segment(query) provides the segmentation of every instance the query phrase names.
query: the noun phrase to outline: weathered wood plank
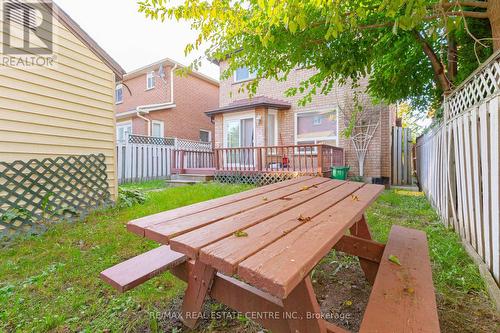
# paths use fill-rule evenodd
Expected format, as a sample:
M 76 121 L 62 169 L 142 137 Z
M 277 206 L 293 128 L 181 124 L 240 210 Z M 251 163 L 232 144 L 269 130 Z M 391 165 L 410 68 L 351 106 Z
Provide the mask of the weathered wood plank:
M 476 250 L 481 257 L 484 257 L 483 230 L 482 227 L 482 210 L 481 195 L 482 197 L 481 188 L 480 165 L 480 156 L 479 154 L 480 150 L 478 132 L 478 108 L 474 108 L 471 113 L 471 137 L 472 159 L 474 190 L 475 222 L 475 226 L 477 241 L 477 245 Z
M 171 239 L 180 235 L 205 226 L 220 220 L 249 210 L 258 207 L 263 207 L 270 204 L 275 201 L 301 191 L 305 188 L 321 184 L 330 180 L 323 178 L 313 178 L 306 181 L 257 196 L 246 199 L 230 204 L 226 205 L 222 208 L 218 208 L 192 214 L 188 216 L 182 217 L 152 226 L 145 230 L 145 236 L 149 239 L 157 241 L 166 245 Z
M 337 251 L 344 252 L 344 253 L 371 261 L 371 262 L 380 263 L 385 246 L 384 244 L 350 235 L 345 235 L 335 244 L 334 249 Z
M 287 298 L 283 299 L 284 310 L 288 313 L 291 314 L 288 320 L 290 332 L 299 333 L 325 333 L 327 332 L 325 323 L 321 320 L 318 320 L 321 314 L 319 305 L 316 299 L 311 280 L 309 276 L 302 280 L 294 289 Z
M 213 268 L 198 261 L 194 265 L 193 269 L 190 272 L 188 278 L 188 285 L 183 299 L 182 312 L 182 321 L 188 328 L 195 328 L 201 316 L 202 309 L 205 299 L 209 292 L 216 272 Z
M 122 292 L 132 289 L 148 280 L 172 267 L 176 266 L 186 261 L 187 257 L 183 254 L 171 250 L 169 246 L 160 246 L 160 247 L 132 258 L 107 269 L 100 273 L 100 277 L 106 282 L 119 291 Z
M 280 200 L 275 201 L 268 204 L 251 209 L 239 214 L 223 219 L 199 229 L 183 234 L 170 240 L 170 245 L 174 250 L 185 254 L 192 258 L 197 258 L 199 250 L 203 247 L 232 235 L 236 232 L 243 230 L 271 218 L 275 217 L 279 218 L 283 216 L 281 213 L 288 211 L 302 204 L 311 204 L 311 200 L 316 201 L 317 197 L 325 193 L 331 193 L 332 190 L 344 184 L 344 181 L 331 180 L 309 188 L 305 190 L 294 193 Z M 323 201 L 323 205 L 327 208 L 328 202 Z M 296 213 L 297 218 L 300 213 Z
M 230 203 L 236 202 L 268 193 L 312 179 L 312 177 L 306 176 L 282 182 L 231 195 L 224 197 L 198 203 L 188 206 L 167 211 L 130 221 L 127 225 L 128 230 L 144 237 L 144 229 L 151 226 L 196 213 L 213 209 L 226 205 Z
M 372 240 L 371 234 L 365 219 L 364 214 L 360 220 L 351 227 L 350 230 L 351 235 L 368 240 Z M 368 260 L 359 257 L 360 265 L 364 273 L 366 278 L 370 284 L 373 284 L 378 270 L 378 263 Z
M 360 219 L 363 213 L 385 188 L 383 186 L 375 185 L 366 185 L 355 193 L 327 210 L 310 221 L 304 223 L 299 227 L 239 264 L 238 269 L 238 275 L 249 283 L 278 297 L 286 297 L 310 272 L 319 261 L 328 253 L 351 226 Z
M 431 333 L 440 331 L 434 289 L 432 279 L 432 274 L 426 236 L 423 232 L 394 225 L 390 233 L 389 238 L 369 300 L 360 329 L 362 333 L 375 332 L 424 332 Z M 388 260 L 391 255 L 399 257 L 400 266 Z
M 500 118 L 499 114 L 500 110 L 500 97 L 494 97 L 489 103 L 490 115 L 491 151 L 490 150 L 491 166 L 490 170 L 491 174 L 490 178 L 491 184 L 491 230 L 492 270 L 493 274 L 498 284 L 500 281 Z
M 302 215 L 305 218 L 309 217 L 313 218 L 347 197 L 364 185 L 360 183 L 349 182 L 341 186 L 316 198 L 315 200 L 301 205 L 285 213 L 262 222 L 244 230 L 248 236 L 242 237 L 231 236 L 201 249 L 200 254 L 200 259 L 228 275 L 232 275 L 236 273 L 238 264 L 252 255 L 289 233 L 303 224 L 298 218 Z
M 491 268 L 490 244 L 491 236 L 490 229 L 491 221 L 490 198 L 491 189 L 490 182 L 489 146 L 490 141 L 489 134 L 489 111 L 486 105 L 482 104 L 479 109 L 480 123 L 481 168 L 482 186 L 482 210 L 483 214 L 482 227 L 484 243 L 484 253 L 485 251 L 484 259 L 487 265 Z

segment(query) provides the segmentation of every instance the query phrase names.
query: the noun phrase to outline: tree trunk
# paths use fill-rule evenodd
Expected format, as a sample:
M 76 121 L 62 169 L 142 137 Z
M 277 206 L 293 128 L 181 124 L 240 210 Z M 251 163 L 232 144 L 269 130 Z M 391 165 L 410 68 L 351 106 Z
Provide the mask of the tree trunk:
M 490 23 L 492 32 L 493 44 L 494 51 L 500 50 L 500 0 L 489 0 L 488 3 L 487 13 L 488 13 Z
M 437 56 L 434 52 L 429 44 L 425 39 L 418 31 L 414 30 L 413 33 L 416 39 L 422 47 L 424 52 L 429 59 L 435 75 L 437 82 L 444 92 L 446 94 L 451 91 L 451 83 L 446 75 L 445 70 L 443 65 Z M 496 0 L 496 1 L 500 1 L 500 0 Z

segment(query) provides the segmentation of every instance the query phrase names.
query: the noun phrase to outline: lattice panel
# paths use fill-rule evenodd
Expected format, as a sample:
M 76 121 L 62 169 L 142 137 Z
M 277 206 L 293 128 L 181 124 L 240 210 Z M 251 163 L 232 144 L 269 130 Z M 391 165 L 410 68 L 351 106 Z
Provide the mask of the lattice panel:
M 0 162 L 0 238 L 9 237 L 21 233 L 38 233 L 44 230 L 48 224 L 63 220 L 75 220 L 83 217 L 92 209 L 105 206 L 111 203 L 104 154 L 97 155 L 85 155 L 51 158 L 41 160 L 17 161 L 10 163 Z
M 497 52 L 496 55 L 492 56 L 489 61 L 485 62 L 479 70 L 468 78 L 462 85 L 446 98 L 446 110 L 448 119 L 454 118 L 468 109 L 495 93 L 500 92 L 500 52 Z
M 128 143 L 131 144 L 161 145 L 172 146 L 179 150 L 198 151 L 212 151 L 212 144 L 205 142 L 190 140 L 168 137 L 157 137 L 137 135 L 128 135 Z
M 195 151 L 212 151 L 212 145 L 211 143 L 196 141 L 181 139 L 177 139 L 177 145 L 176 149 L 180 150 Z
M 271 184 L 295 178 L 301 176 L 307 175 L 316 176 L 321 176 L 317 174 L 306 173 L 292 172 L 229 172 L 217 171 L 214 176 L 214 180 L 222 183 L 239 184 L 249 184 L 253 185 L 262 186 Z
M 128 143 L 137 144 L 163 145 L 174 146 L 175 142 L 175 138 L 159 137 L 146 136 L 138 135 L 129 135 Z

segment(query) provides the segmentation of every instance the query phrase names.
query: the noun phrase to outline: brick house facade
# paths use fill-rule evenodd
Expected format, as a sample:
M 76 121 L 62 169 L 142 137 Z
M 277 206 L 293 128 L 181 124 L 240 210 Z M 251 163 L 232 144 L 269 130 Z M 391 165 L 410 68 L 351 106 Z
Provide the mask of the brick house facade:
M 341 114 L 335 110 L 340 103 L 344 103 L 343 99 L 353 95 L 348 86 L 336 86 L 329 95 L 318 94 L 312 97 L 312 101 L 305 106 L 301 106 L 297 103 L 304 95 L 298 94 L 292 97 L 285 97 L 284 92 L 290 87 L 298 87 L 300 82 L 311 76 L 315 72 L 307 69 L 298 69 L 290 74 L 286 82 L 279 82 L 272 80 L 262 80 L 254 97 L 249 99 L 247 93 L 239 91 L 244 81 L 237 81 L 237 73 L 230 78 L 220 82 L 220 104 L 218 108 L 207 113 L 215 122 L 215 147 L 228 147 L 227 123 L 232 119 L 251 117 L 255 120 L 253 146 L 280 145 L 293 145 L 303 143 L 326 143 L 345 148 L 346 164 L 351 166 L 350 176 L 359 175 L 356 152 L 350 139 L 343 137 L 341 133 L 345 127 Z M 369 109 L 377 114 L 380 110 L 380 122 L 368 148 L 364 166 L 364 175 L 368 178 L 391 178 L 391 129 L 395 122 L 396 112 L 396 107 L 382 104 L 375 105 L 368 101 Z M 269 138 L 268 114 L 276 114 L 278 134 L 274 140 Z M 310 126 L 309 121 L 314 121 L 318 128 L 308 135 L 307 130 Z M 227 62 L 220 62 L 221 73 L 227 69 Z M 331 126 L 331 130 L 325 132 L 324 122 Z M 317 139 L 313 139 L 316 132 Z M 249 79 L 251 74 L 246 73 Z M 325 113 L 330 118 L 326 119 Z M 362 98 L 368 98 L 365 94 Z
M 200 73 L 194 71 L 186 76 L 180 76 L 174 73 L 182 65 L 170 59 L 164 59 L 157 62 L 126 74 L 122 82 L 117 85 L 116 96 L 117 140 L 123 140 L 125 133 L 166 137 L 175 137 L 192 140 L 213 141 L 214 125 L 204 112 L 219 106 L 219 82 Z

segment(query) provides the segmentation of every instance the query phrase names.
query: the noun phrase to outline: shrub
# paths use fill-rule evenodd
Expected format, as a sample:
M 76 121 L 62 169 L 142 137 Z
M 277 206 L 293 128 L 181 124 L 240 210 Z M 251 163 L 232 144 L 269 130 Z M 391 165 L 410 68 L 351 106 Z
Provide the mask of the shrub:
M 134 206 L 132 205 L 137 204 L 141 204 L 145 203 L 147 198 L 145 192 L 140 190 L 141 189 L 133 188 L 119 188 L 119 192 L 118 207 L 122 208 Z

